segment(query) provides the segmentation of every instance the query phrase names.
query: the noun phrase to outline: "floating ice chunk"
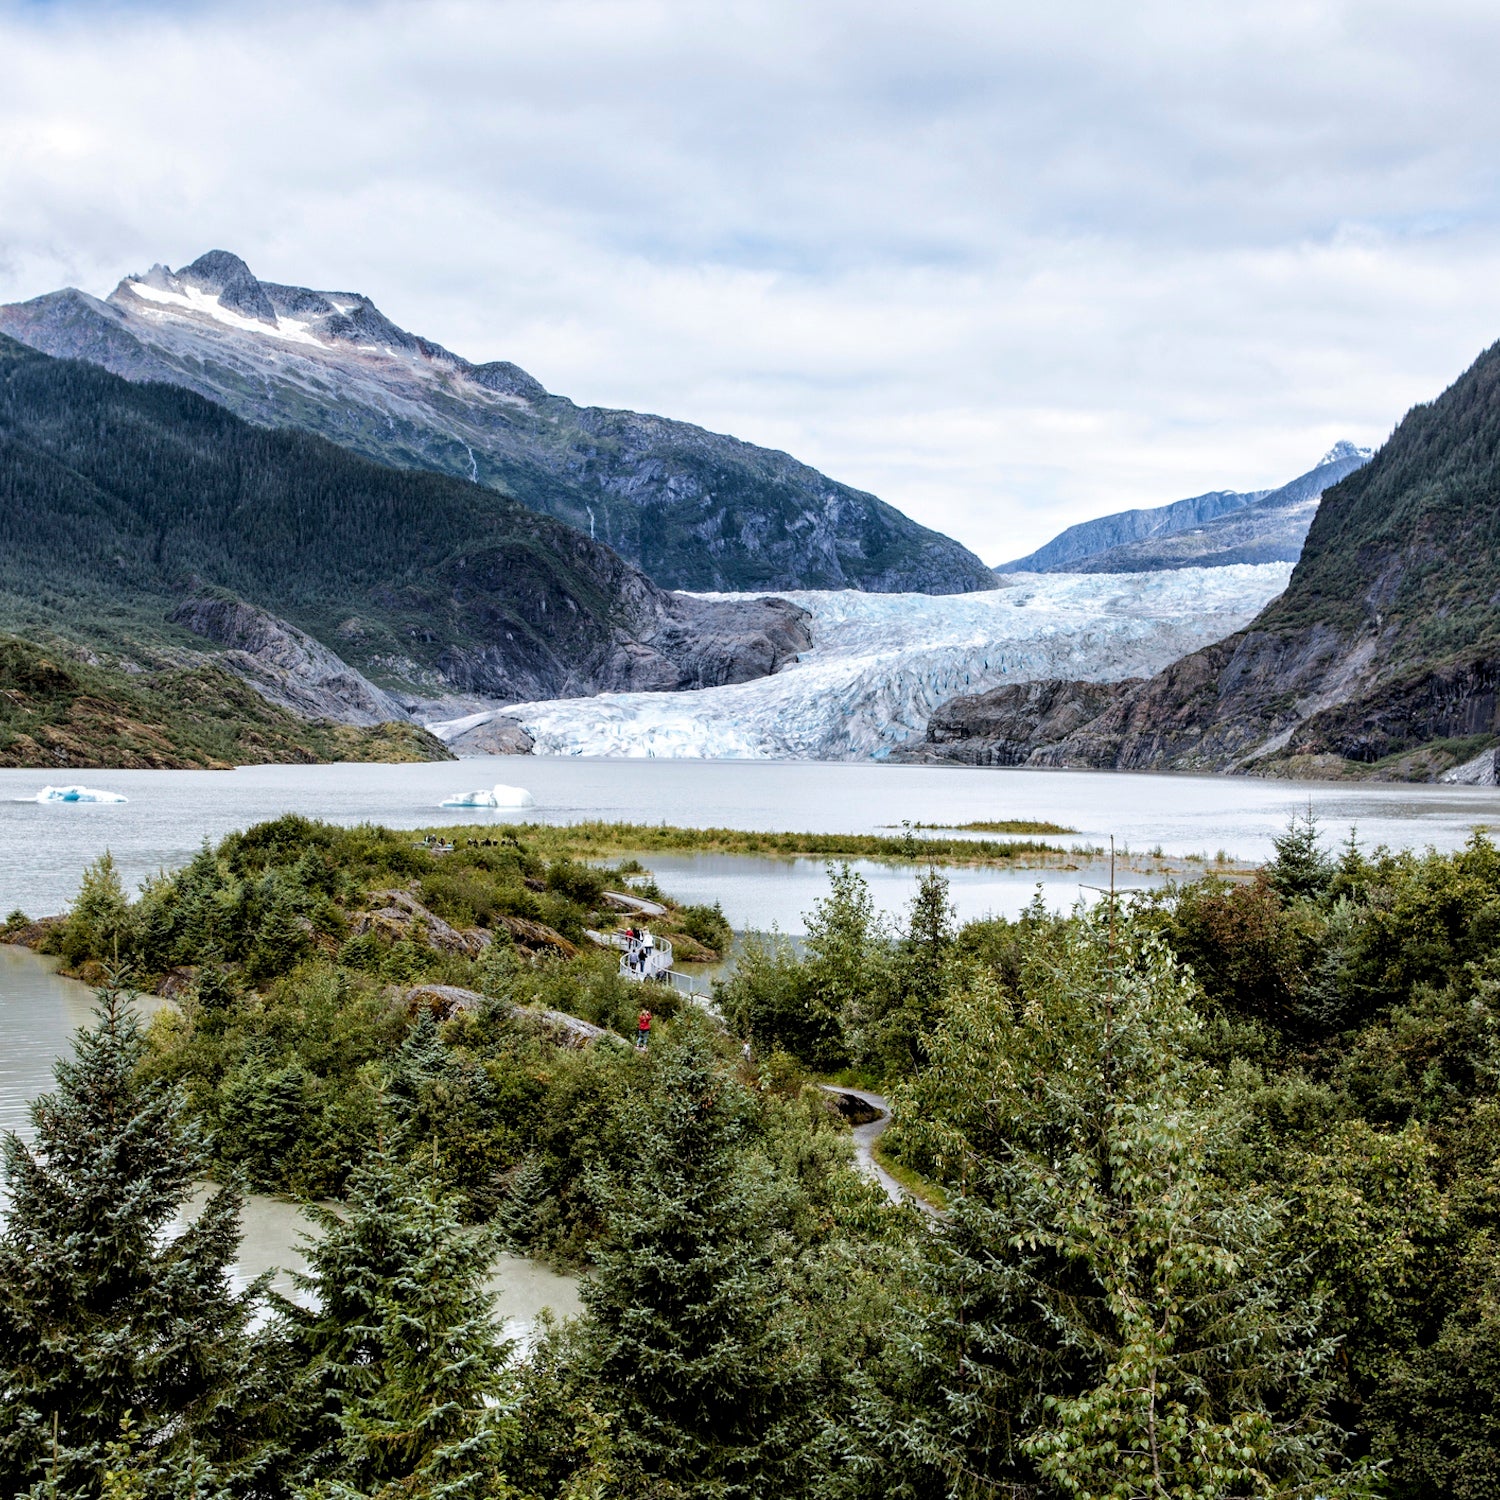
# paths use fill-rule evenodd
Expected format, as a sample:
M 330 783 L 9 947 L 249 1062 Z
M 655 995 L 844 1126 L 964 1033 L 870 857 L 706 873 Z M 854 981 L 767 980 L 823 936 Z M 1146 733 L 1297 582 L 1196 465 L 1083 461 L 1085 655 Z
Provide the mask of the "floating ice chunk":
M 83 803 L 122 804 L 128 801 L 126 797 L 117 793 L 74 785 L 63 787 L 45 786 L 32 800 L 39 804 L 58 803 Z
M 497 783 L 493 788 L 457 793 L 443 800 L 439 807 L 456 808 L 517 809 L 534 806 L 535 802 L 531 793 L 523 788 Z

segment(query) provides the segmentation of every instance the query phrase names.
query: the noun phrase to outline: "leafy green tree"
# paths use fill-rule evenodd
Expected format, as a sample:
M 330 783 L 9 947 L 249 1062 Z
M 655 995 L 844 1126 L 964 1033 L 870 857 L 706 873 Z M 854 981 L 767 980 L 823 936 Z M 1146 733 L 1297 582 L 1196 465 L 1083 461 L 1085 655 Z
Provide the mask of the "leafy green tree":
M 786 942 L 773 937 L 771 944 L 748 943 L 732 976 L 719 988 L 718 999 L 726 1018 L 739 1035 L 750 1037 L 762 1052 L 778 1045 L 813 1068 L 834 1069 L 849 1061 L 850 1035 L 875 1026 L 889 1005 L 889 943 L 877 916 L 867 883 L 846 863 L 828 867 L 830 891 L 806 916 L 807 934 L 804 956 L 799 960 Z
M 752 935 L 744 944 L 732 974 L 715 985 L 715 1001 L 734 1033 L 751 1041 L 758 1052 L 767 1053 L 777 1046 L 805 1061 L 842 1050 L 842 1039 L 833 1017 L 813 1011 L 808 1001 L 807 971 L 788 940 L 774 932 L 766 940 Z
M 248 1333 L 264 1299 L 260 1283 L 240 1295 L 229 1291 L 228 1274 L 238 1247 L 241 1196 L 233 1187 L 215 1192 L 187 1228 L 174 1238 L 167 1233 L 208 1164 L 204 1145 L 184 1124 L 182 1104 L 175 1091 L 138 1075 L 146 1045 L 126 996 L 114 987 L 101 990 L 95 1027 L 77 1034 L 75 1059 L 55 1064 L 56 1090 L 32 1104 L 33 1146 L 7 1135 L 3 1162 L 10 1205 L 0 1248 L 0 1488 L 13 1495 L 41 1482 L 51 1495 L 92 1496 L 114 1484 L 154 1494 L 179 1488 L 210 1464 L 213 1487 L 253 1494 L 274 1491 L 277 1451 L 265 1406 L 275 1399 L 276 1340 Z
M 745 1497 L 798 1493 L 810 1425 L 807 1360 L 785 1279 L 776 1190 L 763 1163 L 746 1149 L 748 1098 L 702 1040 L 692 1039 L 658 1054 L 650 1097 L 634 1101 L 627 1115 L 628 1157 L 606 1194 L 611 1211 L 609 1232 L 581 1292 L 589 1314 L 582 1377 L 616 1412 L 613 1450 L 621 1472 L 637 1476 L 619 1492 L 664 1497 L 687 1496 Z
M 303 1389 L 309 1419 L 301 1485 L 316 1494 L 410 1499 L 505 1495 L 503 1398 L 512 1346 L 501 1336 L 486 1283 L 497 1245 L 495 1232 L 462 1223 L 462 1201 L 390 1146 L 383 1146 L 350 1174 L 342 1210 L 311 1209 L 321 1233 L 306 1251 L 310 1270 L 297 1278 L 315 1309 L 283 1308 L 305 1366 Z
M 1332 1341 L 1317 1333 L 1319 1310 L 1283 1240 L 1284 1208 L 1263 1191 L 1223 1184 L 1214 1157 L 1236 1134 L 1235 1112 L 1213 1073 L 1192 1059 L 1199 1028 L 1190 982 L 1162 944 L 1107 908 L 1076 917 L 1064 941 L 1039 944 L 1012 995 L 981 979 L 953 999 L 929 1044 L 932 1062 L 897 1106 L 940 1176 L 956 1190 L 953 1212 L 934 1242 L 931 1301 L 920 1318 L 913 1377 L 920 1390 L 901 1425 L 907 1447 L 959 1495 L 1000 1495 L 1008 1484 L 1103 1500 L 1207 1500 L 1235 1496 L 1329 1496 L 1364 1491 L 1366 1476 L 1339 1463 L 1339 1434 L 1324 1415 Z

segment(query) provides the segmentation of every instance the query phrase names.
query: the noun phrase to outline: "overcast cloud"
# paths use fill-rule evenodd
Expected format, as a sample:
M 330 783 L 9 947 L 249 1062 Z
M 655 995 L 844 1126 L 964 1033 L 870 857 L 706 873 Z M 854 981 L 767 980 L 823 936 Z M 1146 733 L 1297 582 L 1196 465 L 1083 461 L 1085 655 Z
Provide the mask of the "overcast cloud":
M 1500 6 L 1488 3 L 1023 4 L 814 0 L 494 0 L 373 5 L 5 4 L 0 0 L 0 301 L 74 284 L 99 294 L 156 259 L 178 266 L 211 246 L 237 250 L 264 279 L 367 292 L 392 319 L 475 359 L 511 358 L 574 400 L 663 412 L 788 450 L 999 560 L 1023 553 L 1077 519 L 1219 487 L 1260 488 L 1306 469 L 1340 436 L 1377 444 L 1411 403 L 1432 397 L 1500 333 Z

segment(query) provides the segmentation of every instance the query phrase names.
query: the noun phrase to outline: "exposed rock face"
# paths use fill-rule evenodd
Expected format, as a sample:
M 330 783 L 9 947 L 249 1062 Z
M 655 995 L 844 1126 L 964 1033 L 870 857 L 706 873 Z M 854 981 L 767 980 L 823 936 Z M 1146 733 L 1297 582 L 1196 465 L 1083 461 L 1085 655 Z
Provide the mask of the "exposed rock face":
M 1128 511 L 1071 527 L 1034 554 L 995 569 L 997 573 L 1024 571 L 1128 572 L 1297 560 L 1323 492 L 1370 460 L 1370 451 L 1341 441 L 1313 469 L 1274 491 L 1213 492 L 1153 509 Z
M 984 693 L 957 697 L 942 705 L 929 722 L 925 742 L 914 742 L 893 752 L 891 759 L 996 766 L 1033 764 L 1040 748 L 1057 744 L 1098 717 L 1104 710 L 1141 685 L 1140 678 L 1111 683 L 1093 683 L 1050 679 L 1004 686 Z
M 1439 778 L 1444 784 L 1484 786 L 1488 787 L 1500 785 L 1500 750 L 1487 749 L 1475 757 L 1448 771 Z
M 1157 507 L 1132 509 L 1070 526 L 1042 547 L 1024 557 L 995 566 L 995 573 L 1084 571 L 1083 564 L 1115 548 L 1200 527 L 1271 492 L 1214 491 Z
M 254 686 L 262 696 L 305 718 L 368 725 L 409 719 L 407 707 L 374 684 L 309 635 L 268 612 L 234 599 L 199 598 L 186 601 L 171 613 L 168 620 L 227 648 L 216 660 Z
M 534 740 L 517 719 L 502 717 L 486 718 L 472 728 L 456 735 L 448 743 L 448 748 L 460 758 L 498 755 L 529 755 L 534 747 Z
M 576 406 L 509 362 L 472 363 L 391 323 L 365 296 L 260 282 L 237 255 L 213 250 L 174 274 L 163 265 L 124 280 L 104 302 L 71 288 L 0 309 L 0 330 L 46 353 L 91 361 L 131 380 L 157 380 L 188 387 L 260 425 L 301 427 L 387 464 L 453 474 L 503 492 L 606 543 L 665 587 L 746 592 L 849 587 L 879 591 L 965 592 L 994 586 L 982 561 L 955 541 L 921 526 L 875 497 L 836 482 L 785 454 L 652 415 Z
M 1419 777 L 1441 774 L 1500 732 L 1500 391 L 1500 349 L 1497 344 L 1435 402 L 1413 409 L 1374 460 L 1326 492 L 1289 586 L 1249 627 L 1103 699 L 1095 686 L 1055 681 L 989 695 L 978 705 L 956 700 L 933 715 L 924 754 L 980 763 Z M 1465 761 L 1464 775 L 1481 781 L 1495 770 L 1482 756 Z

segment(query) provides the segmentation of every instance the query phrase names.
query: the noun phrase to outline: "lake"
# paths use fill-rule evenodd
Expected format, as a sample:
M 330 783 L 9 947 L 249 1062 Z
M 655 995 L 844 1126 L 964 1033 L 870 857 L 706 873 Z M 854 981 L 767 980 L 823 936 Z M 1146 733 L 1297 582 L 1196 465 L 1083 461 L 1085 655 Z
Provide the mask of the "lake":
M 878 832 L 908 820 L 936 825 L 1025 816 L 1077 828 L 1075 843 L 1102 845 L 1112 836 L 1132 849 L 1264 859 L 1292 813 L 1312 805 L 1335 840 L 1355 826 L 1366 844 L 1453 849 L 1477 826 L 1500 824 L 1500 789 L 1287 783 L 1238 778 L 848 763 L 646 760 L 516 757 L 436 764 L 249 767 L 234 771 L 105 771 L 70 774 L 0 769 L 0 915 L 18 907 L 36 917 L 66 908 L 84 866 L 108 847 L 131 887 L 155 871 L 184 863 L 201 841 L 291 811 L 347 824 L 368 820 L 399 827 L 462 823 L 486 826 L 529 819 L 558 823 L 587 819 L 812 832 Z M 766 925 L 764 911 L 806 909 L 805 892 L 821 884 L 821 862 L 804 862 L 800 874 L 768 860 L 761 879 L 743 867 L 724 867 L 726 913 L 736 927 Z M 524 813 L 437 809 L 451 793 L 498 781 L 525 786 L 538 804 Z M 124 805 L 36 804 L 30 798 L 49 780 L 72 780 L 127 796 Z M 1061 905 L 1070 902 L 1079 877 L 1032 871 L 1022 881 L 989 876 L 996 911 L 1042 878 Z

